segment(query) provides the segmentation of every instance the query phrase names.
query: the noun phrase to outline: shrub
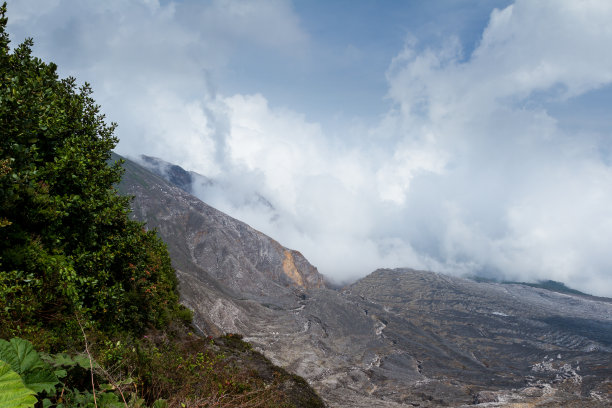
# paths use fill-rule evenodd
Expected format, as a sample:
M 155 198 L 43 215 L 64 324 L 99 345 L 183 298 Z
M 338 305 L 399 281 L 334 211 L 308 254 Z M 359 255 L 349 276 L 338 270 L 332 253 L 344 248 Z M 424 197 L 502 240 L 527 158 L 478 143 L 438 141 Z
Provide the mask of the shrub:
M 58 79 L 54 63 L 45 63 L 31 55 L 32 40 L 28 39 L 11 52 L 6 27 L 6 3 L 0 10 L 0 152 L 0 267 L 0 336 L 23 335 L 35 341 L 43 339 L 53 345 L 77 333 L 74 316 L 77 312 L 104 331 L 130 331 L 141 334 L 148 327 L 163 327 L 178 312 L 184 320 L 189 316 L 178 304 L 177 281 L 165 246 L 154 232 L 146 231 L 141 224 L 128 219 L 129 199 L 118 195 L 114 187 L 121 177 L 120 163 L 106 164 L 117 141 L 113 134 L 116 125 L 107 125 L 91 95 L 92 91 L 88 83 L 78 88 L 74 78 Z M 49 330 L 54 334 L 40 334 Z

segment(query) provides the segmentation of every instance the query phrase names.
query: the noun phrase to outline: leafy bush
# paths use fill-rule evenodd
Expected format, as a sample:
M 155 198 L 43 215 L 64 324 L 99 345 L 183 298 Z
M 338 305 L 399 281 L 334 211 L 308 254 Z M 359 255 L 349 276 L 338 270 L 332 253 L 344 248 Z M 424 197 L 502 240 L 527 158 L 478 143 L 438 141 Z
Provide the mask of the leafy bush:
M 32 40 L 28 39 L 11 52 L 6 31 L 6 4 L 0 10 L 0 146 L 0 256 L 0 336 L 22 335 L 36 342 L 48 342 L 47 346 L 57 345 L 79 333 L 73 317 L 77 312 L 102 330 L 141 333 L 148 327 L 164 327 L 176 313 L 186 314 L 178 304 L 177 283 L 165 245 L 154 232 L 146 231 L 141 224 L 128 219 L 129 199 L 118 195 L 114 187 L 121 177 L 120 163 L 106 164 L 117 141 L 113 134 L 115 124 L 107 125 L 91 95 L 92 91 L 88 84 L 77 89 L 75 78 L 58 79 L 54 63 L 45 63 L 31 55 Z M 41 330 L 51 330 L 54 334 L 41 335 Z
M 101 366 L 84 354 L 71 355 L 64 353 L 52 355 L 47 354 L 39 355 L 30 342 L 19 338 L 14 338 L 9 341 L 0 340 L 0 408 L 14 408 L 19 407 L 32 408 L 39 400 L 44 408 L 54 406 L 58 408 L 71 407 L 90 407 L 95 406 L 103 408 L 144 407 L 144 400 L 140 398 L 134 393 L 128 395 L 128 401 L 122 392 L 116 392 L 117 385 L 100 382 L 96 384 L 93 380 L 92 369 L 96 372 L 102 370 Z M 162 400 L 157 400 L 153 406 L 164 407 Z M 92 382 L 82 381 L 88 378 L 92 378 Z M 125 385 L 125 381 L 118 385 Z

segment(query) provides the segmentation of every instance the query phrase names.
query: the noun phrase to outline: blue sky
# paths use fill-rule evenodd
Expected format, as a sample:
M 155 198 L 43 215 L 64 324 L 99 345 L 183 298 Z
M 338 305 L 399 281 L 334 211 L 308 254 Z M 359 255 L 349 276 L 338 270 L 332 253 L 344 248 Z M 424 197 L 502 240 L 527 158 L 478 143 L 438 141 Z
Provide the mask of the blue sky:
M 308 34 L 309 44 L 290 58 L 283 56 L 262 54 L 260 48 L 235 54 L 231 69 L 221 74 L 220 83 L 226 93 L 263 93 L 272 104 L 288 106 L 307 115 L 308 119 L 328 123 L 336 116 L 374 119 L 388 110 L 389 104 L 385 97 L 388 89 L 385 73 L 391 60 L 402 47 L 408 35 L 419 39 L 420 48 L 442 43 L 448 36 L 457 36 L 461 41 L 465 54 L 469 55 L 479 41 L 492 9 L 508 5 L 510 1 L 399 1 L 383 2 L 371 1 L 298 1 L 293 3 L 301 28 Z
M 110 0 L 105 2 L 73 0 L 14 0 L 8 2 L 9 31 L 14 42 L 34 36 L 36 56 L 58 63 L 60 74 L 90 82 L 109 120 L 118 122 L 119 153 L 130 156 L 153 155 L 214 178 L 217 184 L 196 191 L 202 199 L 303 253 L 323 273 L 340 282 L 355 279 L 381 267 L 412 267 L 460 275 L 482 274 L 512 280 L 554 279 L 591 293 L 612 296 L 610 243 L 612 239 L 612 60 L 611 4 L 608 0 L 426 1 L 358 1 L 220 0 L 202 1 Z M 258 193 L 266 197 L 273 209 L 256 199 Z

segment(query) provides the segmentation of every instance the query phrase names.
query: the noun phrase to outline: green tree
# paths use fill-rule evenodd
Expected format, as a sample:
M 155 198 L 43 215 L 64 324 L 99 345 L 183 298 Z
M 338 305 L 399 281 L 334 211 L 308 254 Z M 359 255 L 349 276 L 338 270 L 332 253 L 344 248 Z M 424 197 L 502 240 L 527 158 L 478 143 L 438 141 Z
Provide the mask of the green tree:
M 35 334 L 43 330 L 66 329 L 77 313 L 96 323 L 104 330 L 128 330 L 139 333 L 149 326 L 165 325 L 170 314 L 179 310 L 176 279 L 165 246 L 153 232 L 145 231 L 142 224 L 129 220 L 129 199 L 118 195 L 114 187 L 121 177 L 121 164 L 108 165 L 112 148 L 116 145 L 115 124 L 107 125 L 92 97 L 89 84 L 78 87 L 74 78 L 59 79 L 54 63 L 46 63 L 31 55 L 33 42 L 30 38 L 11 51 L 9 44 L 5 2 L 0 12 L 0 336 Z

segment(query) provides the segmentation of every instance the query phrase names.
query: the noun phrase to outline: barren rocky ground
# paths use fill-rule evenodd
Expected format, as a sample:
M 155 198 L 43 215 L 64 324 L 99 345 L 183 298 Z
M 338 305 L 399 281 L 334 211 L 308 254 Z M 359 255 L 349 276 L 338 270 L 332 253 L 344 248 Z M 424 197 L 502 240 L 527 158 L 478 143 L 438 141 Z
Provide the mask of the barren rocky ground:
M 134 216 L 156 229 L 168 245 L 180 281 L 183 303 L 194 310 L 196 326 L 205 333 L 238 332 L 274 362 L 306 378 L 331 407 L 470 406 L 563 406 L 610 406 L 612 402 L 612 301 L 550 291 L 519 284 L 482 283 L 429 272 L 406 269 L 379 270 L 340 291 L 327 288 L 323 277 L 298 251 L 291 250 L 247 225 L 208 206 L 188 193 L 189 177 L 174 168 L 174 177 L 181 189 L 134 163 L 128 161 L 121 190 L 134 196 Z

